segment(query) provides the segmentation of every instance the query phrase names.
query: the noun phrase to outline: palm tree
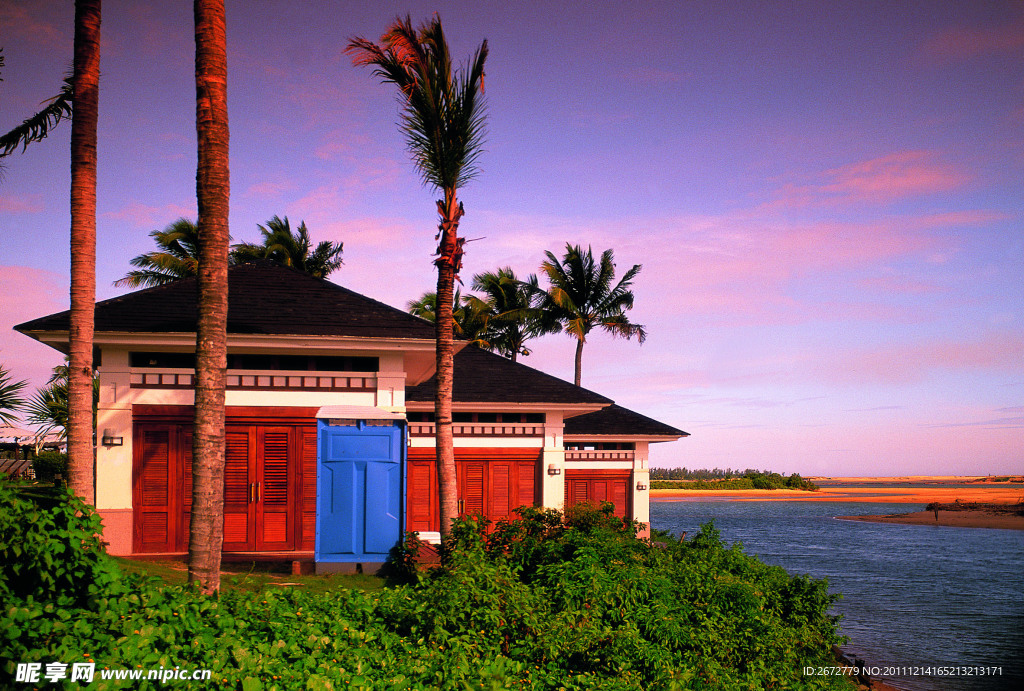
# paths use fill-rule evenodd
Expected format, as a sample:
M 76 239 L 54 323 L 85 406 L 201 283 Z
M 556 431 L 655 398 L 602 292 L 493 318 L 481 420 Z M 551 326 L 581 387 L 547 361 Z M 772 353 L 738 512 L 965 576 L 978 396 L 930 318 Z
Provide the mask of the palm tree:
M 481 309 L 478 301 L 470 305 L 470 297 L 462 297 L 460 291 L 456 289 L 453 301 L 454 306 L 452 312 L 453 332 L 457 337 L 467 340 L 472 344 L 491 350 L 491 344 L 486 335 L 487 323 L 486 307 Z M 407 312 L 431 322 L 436 322 L 437 302 L 435 292 L 426 292 L 418 299 L 407 303 Z
M 484 317 L 486 337 L 492 350 L 516 362 L 518 355 L 529 355 L 530 351 L 524 345 L 527 340 L 548 333 L 558 327 L 548 320 L 548 313 L 540 309 L 545 292 L 539 288 L 537 276 L 531 273 L 525 282 L 518 280 L 510 266 L 491 272 L 484 272 L 473 277 L 472 289 L 483 293 L 483 298 L 472 294 L 466 298 L 467 305 Z
M 298 235 L 292 234 L 288 219 L 274 216 L 266 227 L 258 226 L 264 240 L 263 244 L 241 243 L 231 247 L 228 260 L 230 265 L 253 259 L 265 259 L 293 267 L 316 278 L 325 278 L 342 265 L 341 255 L 344 244 L 322 241 L 310 252 L 311 240 L 304 222 L 299 226 Z M 114 286 L 135 288 L 158 286 L 183 278 L 197 275 L 199 250 L 198 229 L 196 223 L 185 218 L 180 218 L 162 230 L 155 230 L 150 233 L 158 249 L 136 256 L 129 262 L 137 268 L 115 282 Z
M 329 241 L 322 241 L 310 252 L 312 244 L 305 222 L 300 223 L 297 234 L 293 233 L 287 216 L 282 219 L 275 215 L 265 226 L 257 225 L 263 240 L 263 245 L 251 243 L 240 243 L 232 248 L 233 259 L 238 262 L 257 258 L 266 259 L 295 268 L 313 277 L 325 279 L 342 265 L 343 242 L 333 243 Z
M 20 147 L 24 151 L 30 143 L 37 142 L 45 139 L 51 129 L 63 120 L 71 118 L 73 110 L 72 74 L 65 76 L 63 86 L 58 94 L 45 102 L 44 108 L 24 121 L 9 132 L 0 137 L 0 158 L 8 156 Z M 3 56 L 0 54 L 0 66 L 3 66 Z
M 549 251 L 545 252 L 547 259 L 540 267 L 550 282 L 544 307 L 560 324 L 562 329 L 577 341 L 575 357 L 575 385 L 580 386 L 581 379 L 582 350 L 588 334 L 597 326 L 613 335 L 629 339 L 636 336 L 641 344 L 647 339 L 644 326 L 631 323 L 624 313 L 633 307 L 634 296 L 630 288 L 632 281 L 641 269 L 641 265 L 635 265 L 625 273 L 620 281 L 612 287 L 615 274 L 613 250 L 604 250 L 599 262 L 595 262 L 590 246 L 584 253 L 579 246 L 572 246 L 567 243 L 565 257 L 560 261 Z
M 57 429 L 61 439 L 66 439 L 69 416 L 69 366 L 66 359 L 64 364 L 54 367 L 46 386 L 38 390 L 24 408 L 29 422 L 38 426 L 40 433 L 44 434 Z M 99 380 L 95 370 L 92 374 L 92 406 L 91 429 L 95 432 L 99 391 Z
M 9 371 L 0 364 L 0 424 L 13 425 L 18 422 L 17 412 L 25 408 L 26 403 L 21 394 L 28 382 L 23 381 L 12 381 Z
M 438 213 L 437 287 L 435 427 L 441 534 L 446 537 L 458 512 L 458 502 L 451 419 L 454 343 L 452 316 L 455 280 L 462 264 L 464 238 L 458 237 L 458 228 L 464 209 L 456 194 L 477 172 L 475 162 L 481 150 L 484 124 L 483 91 L 484 66 L 488 53 L 487 41 L 483 41 L 465 70 L 454 69 L 440 18 L 436 16 L 415 30 L 409 17 L 395 20 L 381 38 L 381 46 L 363 38 L 352 39 L 346 48 L 355 65 L 373 66 L 375 76 L 398 87 L 403 99 L 402 126 L 413 161 L 425 184 L 442 193 L 442 198 L 435 203 Z
M 76 0 L 73 75 L 72 84 L 73 104 L 71 135 L 70 322 L 69 334 L 68 433 L 68 485 L 71 490 L 90 504 L 94 503 L 93 373 L 93 349 L 95 289 L 97 145 L 98 98 L 99 93 L 101 0 Z
M 227 340 L 229 225 L 229 133 L 226 86 L 227 81 L 226 30 L 224 0 L 194 0 L 196 54 L 196 123 L 198 139 L 197 189 L 199 257 L 197 278 L 198 286 L 198 308 L 195 375 L 195 414 L 193 430 L 192 503 L 190 525 L 188 581 L 198 585 L 203 593 L 213 593 L 219 591 L 221 555 L 223 540 L 223 496 L 225 449 L 225 393 L 227 354 Z
M 196 275 L 198 267 L 198 229 L 195 223 L 185 218 L 180 218 L 161 230 L 154 230 L 150 234 L 159 249 L 134 257 L 129 263 L 137 268 L 115 282 L 114 286 L 141 287 L 149 287 L 166 284 L 177 279 Z

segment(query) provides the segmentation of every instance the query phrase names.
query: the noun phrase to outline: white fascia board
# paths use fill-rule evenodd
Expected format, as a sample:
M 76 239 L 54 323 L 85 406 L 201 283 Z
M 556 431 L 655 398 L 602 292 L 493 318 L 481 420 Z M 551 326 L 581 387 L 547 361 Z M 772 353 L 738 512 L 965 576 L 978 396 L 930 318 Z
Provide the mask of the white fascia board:
M 278 352 L 295 350 L 306 352 L 322 351 L 328 354 L 339 350 L 372 352 L 387 351 L 418 351 L 433 352 L 435 345 L 434 339 L 379 338 L 334 336 L 228 334 L 228 348 Z M 196 337 L 194 332 L 95 332 L 94 343 L 99 346 L 110 346 L 184 349 L 193 351 Z M 66 348 L 68 331 L 36 332 L 24 332 L 35 339 L 59 350 L 61 344 Z
M 573 411 L 570 415 L 564 415 L 563 418 L 591 412 L 595 412 L 605 407 L 608 404 L 572 404 L 536 403 L 527 403 L 512 401 L 459 402 L 455 400 L 452 404 L 452 411 L 467 412 L 494 410 L 498 411 L 519 409 L 525 412 L 560 412 Z M 434 410 L 434 404 L 430 402 L 406 402 L 406 409 L 412 412 L 429 412 Z
M 595 434 L 585 435 L 574 434 L 572 435 L 566 434 L 563 438 L 566 443 L 573 442 L 598 442 L 613 441 L 617 442 L 628 441 L 646 441 L 654 443 L 676 441 L 688 435 L 631 435 L 627 434 L 619 435 L 599 435 Z
M 315 417 L 319 419 L 347 419 L 370 420 L 406 420 L 405 414 L 395 412 L 372 406 L 346 405 L 329 405 L 320 407 Z

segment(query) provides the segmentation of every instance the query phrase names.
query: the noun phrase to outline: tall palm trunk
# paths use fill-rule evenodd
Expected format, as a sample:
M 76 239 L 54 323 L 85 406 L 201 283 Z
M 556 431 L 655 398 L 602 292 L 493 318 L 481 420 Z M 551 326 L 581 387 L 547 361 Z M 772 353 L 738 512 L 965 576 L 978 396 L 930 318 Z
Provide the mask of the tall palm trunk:
M 95 290 L 97 143 L 101 8 L 101 0 L 75 0 L 75 19 L 71 153 L 70 303 L 68 421 L 68 475 L 71 490 L 91 505 L 94 500 L 93 353 Z
M 574 382 L 576 386 L 581 386 L 582 353 L 583 351 L 584 341 L 581 337 L 577 342 L 575 353 L 575 373 Z
M 458 234 L 459 221 L 464 212 L 457 203 L 455 189 L 446 189 L 443 201 L 438 201 L 440 245 L 436 263 L 438 270 L 437 287 L 437 313 L 435 321 L 436 355 L 435 426 L 436 465 L 440 498 L 440 530 L 442 537 L 449 535 L 452 520 L 458 516 L 458 487 L 453 443 L 452 416 L 454 340 L 453 317 L 454 281 L 461 265 L 462 249 Z
M 227 341 L 226 332 L 228 301 L 227 270 L 228 262 L 229 158 L 229 136 L 226 91 L 227 74 L 225 13 L 223 0 L 195 0 L 196 73 L 198 154 L 197 185 L 199 251 L 194 430 L 193 435 L 193 479 L 189 550 L 189 583 L 198 583 L 203 592 L 211 593 L 219 590 L 223 526 L 223 481 L 225 450 L 225 392 Z

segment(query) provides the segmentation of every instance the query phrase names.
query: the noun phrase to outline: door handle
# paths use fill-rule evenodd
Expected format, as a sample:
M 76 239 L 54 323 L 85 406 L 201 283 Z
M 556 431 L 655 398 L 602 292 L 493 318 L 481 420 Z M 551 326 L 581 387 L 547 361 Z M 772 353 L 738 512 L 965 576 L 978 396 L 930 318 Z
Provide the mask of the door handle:
M 255 483 L 250 483 L 249 488 L 249 503 L 253 503 L 256 501 L 255 494 Z
M 255 495 L 256 499 L 255 499 L 258 503 L 261 499 L 261 484 L 262 483 L 259 482 L 255 483 Z
M 464 513 L 464 500 L 459 498 L 458 503 L 458 513 L 460 514 Z

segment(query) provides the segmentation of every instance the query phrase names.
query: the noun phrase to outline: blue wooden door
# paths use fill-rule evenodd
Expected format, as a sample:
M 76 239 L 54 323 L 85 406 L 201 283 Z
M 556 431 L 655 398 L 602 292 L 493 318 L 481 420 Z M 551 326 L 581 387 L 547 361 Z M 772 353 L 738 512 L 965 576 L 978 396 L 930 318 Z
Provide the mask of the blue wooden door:
M 383 562 L 391 549 L 401 538 L 404 488 L 404 423 L 399 421 L 353 420 L 336 421 L 320 419 L 318 423 L 317 523 L 315 557 L 318 562 Z

